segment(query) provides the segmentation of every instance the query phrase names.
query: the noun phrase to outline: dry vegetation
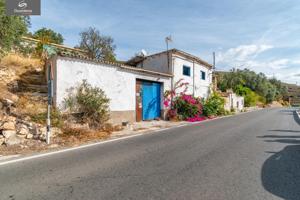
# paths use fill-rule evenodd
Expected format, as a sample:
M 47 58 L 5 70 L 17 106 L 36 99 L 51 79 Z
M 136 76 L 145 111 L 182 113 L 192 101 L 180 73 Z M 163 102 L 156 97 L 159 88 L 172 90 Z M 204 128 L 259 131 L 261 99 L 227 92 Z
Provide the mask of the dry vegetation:
M 24 68 L 29 68 L 27 67 L 39 68 L 41 69 L 43 65 L 43 63 L 40 59 L 36 58 L 23 57 L 22 55 L 16 54 L 8 54 L 8 55 L 2 58 L 0 64 L 1 66 L 12 67 L 17 70 L 22 70 L 20 71 L 24 72 Z
M 65 144 L 66 143 L 73 144 L 84 143 L 90 141 L 109 138 L 108 137 L 111 135 L 111 132 L 104 131 L 100 130 L 84 129 L 67 127 L 64 127 L 62 131 L 64 132 L 59 136 Z
M 16 107 L 18 111 L 21 116 L 27 116 L 31 117 L 36 116 L 47 111 L 47 106 L 44 101 L 40 100 L 38 97 L 36 99 L 32 98 L 29 97 L 29 94 L 23 94 L 19 96 L 19 99 L 16 105 Z
M 45 91 L 32 91 L 32 85 L 37 86 L 40 84 L 46 84 L 42 80 L 44 76 L 43 69 L 43 62 L 35 58 L 27 58 L 17 54 L 9 54 L 0 60 L 0 99 L 9 99 L 13 101 L 13 107 L 10 113 L 17 118 L 37 125 L 40 130 L 45 127 L 45 123 L 47 107 L 47 96 Z M 81 124 L 71 119 L 73 117 L 65 114 L 63 115 L 53 109 L 53 112 L 51 113 L 52 125 L 62 131 L 53 138 L 51 143 L 55 145 L 48 146 L 43 140 L 30 139 L 18 145 L 7 146 L 5 145 L 0 145 L 0 155 L 23 154 L 35 152 L 47 151 L 50 149 L 56 148 L 56 149 L 75 146 L 87 143 L 101 140 L 109 138 L 113 131 L 119 131 L 124 128 L 121 126 L 114 126 L 108 123 L 105 124 L 97 129 L 83 128 Z M 79 126 L 75 128 L 70 125 L 75 123 Z

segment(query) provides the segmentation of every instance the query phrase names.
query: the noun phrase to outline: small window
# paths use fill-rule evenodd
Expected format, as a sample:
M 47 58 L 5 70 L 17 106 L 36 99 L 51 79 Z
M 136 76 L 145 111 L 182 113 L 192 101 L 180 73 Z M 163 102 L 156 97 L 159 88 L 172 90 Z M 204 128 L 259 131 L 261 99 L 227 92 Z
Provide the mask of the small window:
M 191 74 L 190 69 L 191 68 L 187 66 L 183 66 L 183 75 L 188 76 L 192 75 Z
M 202 80 L 206 80 L 206 72 L 202 71 L 201 72 L 201 78 Z

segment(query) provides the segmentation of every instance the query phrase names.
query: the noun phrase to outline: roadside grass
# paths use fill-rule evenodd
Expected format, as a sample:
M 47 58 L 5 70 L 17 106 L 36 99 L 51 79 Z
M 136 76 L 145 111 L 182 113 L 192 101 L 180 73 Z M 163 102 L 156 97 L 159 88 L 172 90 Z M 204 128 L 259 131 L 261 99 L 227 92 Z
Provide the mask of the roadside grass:
M 95 140 L 108 139 L 112 132 L 105 131 L 99 130 L 87 129 L 81 128 L 83 129 L 77 128 L 72 128 L 67 126 L 62 129 L 62 134 L 58 136 L 58 139 L 62 141 L 59 141 L 65 143 L 73 144 L 91 141 Z
M 21 69 L 21 67 L 34 67 L 34 68 L 43 66 L 43 62 L 40 59 L 34 58 L 25 57 L 21 55 L 12 53 L 7 55 L 1 59 L 0 65 L 8 67 L 18 68 Z

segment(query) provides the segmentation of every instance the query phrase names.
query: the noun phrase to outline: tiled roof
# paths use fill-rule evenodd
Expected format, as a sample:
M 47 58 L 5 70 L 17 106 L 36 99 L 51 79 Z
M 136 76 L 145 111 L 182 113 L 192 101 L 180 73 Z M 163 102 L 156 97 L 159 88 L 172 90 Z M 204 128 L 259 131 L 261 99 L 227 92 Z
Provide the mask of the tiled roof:
M 172 75 L 170 74 L 164 73 L 148 70 L 143 69 L 128 65 L 124 65 L 123 63 L 106 61 L 102 60 L 89 58 L 90 57 L 74 54 L 69 53 L 61 52 L 57 55 L 60 57 L 64 57 L 71 58 L 88 61 L 96 63 L 98 63 L 115 66 L 120 68 L 123 69 L 137 72 L 149 74 L 163 76 L 168 77 L 172 77 Z
M 139 56 L 134 57 L 128 61 L 126 62 L 129 63 L 134 63 L 134 62 L 138 63 L 145 59 L 149 57 L 153 57 L 161 54 L 168 53 L 168 52 L 181 55 L 193 60 L 201 64 L 206 66 L 207 67 L 212 68 L 213 66 L 207 62 L 202 59 L 198 57 L 188 53 L 174 48 L 167 51 L 164 51 L 147 56 L 143 57 Z

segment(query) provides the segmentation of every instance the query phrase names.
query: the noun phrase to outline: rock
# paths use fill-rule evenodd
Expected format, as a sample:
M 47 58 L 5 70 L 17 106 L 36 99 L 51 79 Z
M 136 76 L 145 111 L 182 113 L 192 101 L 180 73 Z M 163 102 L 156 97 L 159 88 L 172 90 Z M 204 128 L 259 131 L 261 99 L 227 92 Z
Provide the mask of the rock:
M 46 127 L 43 127 L 38 129 L 39 135 L 46 135 L 47 130 Z
M 6 106 L 10 106 L 14 104 L 14 101 L 13 101 L 9 99 L 2 99 L 2 101 Z
M 23 138 L 25 139 L 27 135 L 18 135 L 18 137 Z
M 113 128 L 114 131 L 120 131 L 124 129 L 124 127 L 120 125 L 115 125 Z
M 26 128 L 30 128 L 29 129 L 33 127 L 33 123 L 29 122 L 26 120 L 19 120 L 20 128 L 22 127 Z
M 15 136 L 16 136 L 16 131 L 14 130 L 4 130 L 3 132 L 2 130 L 2 134 L 5 138 L 9 138 Z
M 52 133 L 51 137 L 55 137 L 61 134 L 62 134 L 62 132 L 60 128 L 54 127 L 52 128 L 51 129 L 51 133 Z
M 10 137 L 5 140 L 5 144 L 8 146 L 22 144 L 20 143 L 24 142 L 24 139 L 15 135 L 11 137 Z
M 9 122 L 5 122 L 1 127 L 2 130 L 15 130 L 15 123 L 12 121 L 7 121 Z
M 52 127 L 51 130 L 51 137 L 55 137 L 60 134 L 62 133 L 61 129 L 54 127 Z M 46 127 L 43 127 L 39 129 L 39 133 L 42 139 L 46 138 L 47 131 Z
M 16 122 L 16 117 L 10 116 L 4 116 L 3 121 L 8 122 Z
M 32 128 L 32 132 L 35 137 L 40 135 L 39 129 L 35 124 Z
M 33 134 L 27 134 L 26 139 L 32 139 L 33 138 Z
M 68 123 L 68 128 L 72 129 L 76 129 L 89 130 L 90 128 L 88 123 L 81 124 L 79 123 Z
M 1 100 L 4 104 L 8 105 L 12 105 L 16 103 L 17 101 L 18 103 L 19 98 L 18 96 L 10 92 L 6 91 L 2 91 L 1 98 L 2 96 Z
M 22 123 L 20 124 L 19 125 L 20 130 L 21 128 L 28 129 L 28 124 Z
M 21 127 L 19 131 L 18 132 L 19 135 L 26 135 L 30 134 L 29 131 L 29 129 L 25 126 L 26 127 Z
M 0 145 L 1 145 L 5 142 L 5 138 L 0 138 Z
M 60 146 L 57 144 L 52 144 L 48 146 L 50 147 L 48 148 L 56 148 Z
M 31 117 L 27 116 L 23 119 L 26 121 L 30 121 L 31 119 Z

